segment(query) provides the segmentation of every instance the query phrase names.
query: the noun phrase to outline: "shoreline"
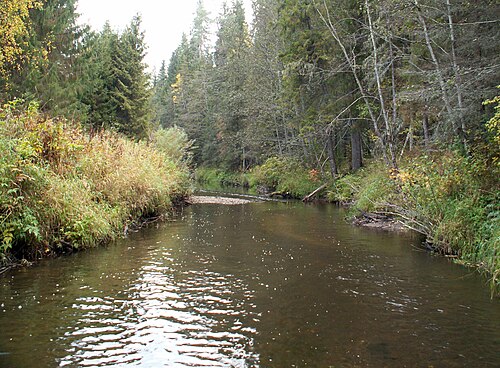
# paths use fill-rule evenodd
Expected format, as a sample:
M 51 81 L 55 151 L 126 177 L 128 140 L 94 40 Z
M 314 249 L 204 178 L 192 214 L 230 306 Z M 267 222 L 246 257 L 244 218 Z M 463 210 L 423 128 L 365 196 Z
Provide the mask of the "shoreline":
M 256 203 L 256 201 L 249 200 L 247 199 L 237 198 L 218 196 L 202 196 L 195 195 L 188 197 L 185 201 L 186 205 L 207 204 L 211 204 L 234 205 L 239 205 L 251 203 Z
M 371 213 L 363 212 L 361 215 L 354 217 L 352 221 L 349 222 L 353 225 L 368 228 L 402 233 L 405 232 L 416 231 L 411 229 L 406 226 L 400 221 L 392 217 Z

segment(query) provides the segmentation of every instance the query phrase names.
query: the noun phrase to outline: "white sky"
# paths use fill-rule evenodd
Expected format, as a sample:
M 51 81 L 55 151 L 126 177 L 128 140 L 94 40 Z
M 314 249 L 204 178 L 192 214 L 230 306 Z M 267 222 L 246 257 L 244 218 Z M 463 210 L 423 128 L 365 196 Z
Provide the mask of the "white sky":
M 129 23 L 134 15 L 138 14 L 142 15 L 142 28 L 145 32 L 145 40 L 148 46 L 147 53 L 145 60 L 151 71 L 159 69 L 162 60 L 168 62 L 172 53 L 180 43 L 183 32 L 189 34 L 196 8 L 197 0 L 78 0 L 78 6 L 77 10 L 80 15 L 80 22 L 88 24 L 95 30 L 101 30 L 104 24 L 108 20 L 114 29 L 121 30 Z M 204 6 L 210 14 L 210 18 L 214 19 L 220 14 L 224 0 L 203 0 Z M 243 0 L 247 16 L 247 22 L 250 17 L 251 11 L 251 0 Z M 231 0 L 226 1 L 231 4 Z

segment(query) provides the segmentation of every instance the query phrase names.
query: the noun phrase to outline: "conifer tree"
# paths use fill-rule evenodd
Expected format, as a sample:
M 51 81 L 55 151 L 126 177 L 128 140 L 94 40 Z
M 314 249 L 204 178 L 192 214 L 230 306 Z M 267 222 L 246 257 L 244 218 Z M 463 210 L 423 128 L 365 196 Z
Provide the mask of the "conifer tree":
M 215 112 L 217 135 L 218 150 L 222 165 L 232 169 L 242 168 L 246 170 L 246 153 L 247 149 L 243 134 L 247 115 L 245 103 L 245 87 L 247 76 L 247 64 L 251 42 L 242 2 L 236 0 L 229 9 L 226 6 L 220 18 L 214 55 L 215 65 L 214 86 L 217 103 Z
M 122 132 L 130 136 L 142 137 L 146 135 L 150 129 L 148 115 L 149 90 L 148 85 L 148 77 L 146 73 L 146 67 L 143 60 L 145 55 L 144 33 L 140 30 L 141 18 L 135 15 L 130 24 L 120 36 L 118 42 L 112 43 L 112 73 L 114 80 L 114 84 L 111 93 L 111 98 L 116 106 L 116 120 L 114 124 L 117 130 Z
M 78 65 L 83 35 L 86 27 L 77 26 L 76 0 L 48 0 L 40 3 L 41 5 L 30 11 L 29 34 L 24 45 L 26 51 L 30 56 L 29 62 L 21 69 L 15 72 L 12 80 L 13 86 L 11 92 L 11 96 L 23 97 L 28 100 L 38 100 L 43 109 L 59 114 L 81 116 L 80 111 L 81 106 L 77 98 L 78 91 L 81 86 L 79 76 Z
M 168 82 L 168 77 L 165 62 L 163 60 L 161 66 L 158 72 L 155 76 L 154 79 L 151 101 L 152 119 L 154 124 L 158 124 L 163 127 L 167 126 L 169 120 L 170 94 L 170 90 Z
M 145 52 L 144 36 L 140 28 L 140 17 L 134 17 L 129 26 L 120 34 L 112 30 L 108 23 L 104 26 L 103 31 L 88 41 L 88 46 L 83 57 L 87 66 L 84 76 L 86 84 L 80 100 L 86 105 L 88 112 L 87 124 L 94 128 L 111 128 L 130 136 L 139 138 L 147 136 L 151 127 L 150 117 L 148 112 L 150 95 L 149 84 L 149 77 L 146 72 L 146 67 L 143 61 Z
M 81 63 L 84 67 L 82 73 L 83 87 L 79 97 L 86 110 L 86 117 L 84 121 L 90 127 L 95 130 L 112 127 L 116 119 L 117 107 L 112 98 L 112 93 L 115 83 L 115 78 L 113 74 L 113 66 L 112 62 L 114 45 L 118 43 L 118 34 L 112 30 L 108 22 L 106 22 L 101 32 L 89 35 L 86 41 Z

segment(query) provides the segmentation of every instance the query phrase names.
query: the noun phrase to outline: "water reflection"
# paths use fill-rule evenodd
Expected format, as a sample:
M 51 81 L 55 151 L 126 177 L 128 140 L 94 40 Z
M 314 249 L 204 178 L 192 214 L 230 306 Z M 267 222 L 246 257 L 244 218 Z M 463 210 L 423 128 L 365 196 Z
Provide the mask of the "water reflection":
M 465 269 L 418 250 L 419 237 L 392 234 L 356 228 L 344 223 L 342 211 L 331 206 L 304 206 L 300 204 L 254 203 L 242 206 L 199 205 L 189 208 L 177 221 L 142 231 L 112 246 L 46 262 L 33 269 L 14 272 L 0 279 L 0 367 L 66 366 L 97 367 L 113 366 L 172 367 L 403 367 L 435 367 L 492 366 L 498 363 L 500 310 L 498 300 L 490 300 L 483 279 Z
M 124 291 L 122 298 L 88 296 L 79 298 L 72 307 L 79 316 L 79 320 L 72 330 L 65 333 L 63 340 L 70 340 L 72 349 L 60 361 L 60 366 L 95 366 L 136 364 L 149 367 L 163 366 L 174 367 L 242 367 L 258 362 L 258 355 L 246 349 L 253 344 L 252 339 L 255 329 L 243 325 L 240 318 L 251 316 L 255 313 L 245 308 L 252 305 L 253 293 L 242 280 L 233 275 L 211 272 L 206 269 L 184 270 L 176 258 L 172 257 L 172 249 L 157 248 L 149 252 L 147 263 L 140 268 L 137 279 Z M 207 262 L 199 258 L 201 264 Z

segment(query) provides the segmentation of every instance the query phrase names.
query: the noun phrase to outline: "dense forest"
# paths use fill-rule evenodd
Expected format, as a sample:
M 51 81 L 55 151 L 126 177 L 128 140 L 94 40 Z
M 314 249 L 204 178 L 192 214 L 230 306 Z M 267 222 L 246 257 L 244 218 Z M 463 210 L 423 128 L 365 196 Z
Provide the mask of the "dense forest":
M 349 167 L 354 171 L 362 166 L 364 157 L 379 157 L 389 166 L 397 168 L 401 156 L 417 147 L 455 146 L 465 153 L 470 151 L 475 141 L 486 139 L 485 122 L 490 112 L 482 102 L 495 96 L 499 73 L 498 22 L 499 7 L 495 2 L 391 1 L 281 1 L 263 0 L 254 2 L 254 21 L 251 29 L 246 23 L 241 1 L 226 6 L 217 20 L 217 40 L 212 50 L 208 33 L 210 20 L 200 4 L 189 35 L 184 38 L 167 66 L 163 65 L 155 79 L 153 106 L 156 120 L 165 125 L 175 124 L 184 128 L 197 142 L 196 161 L 204 165 L 222 165 L 229 169 L 246 170 L 273 155 L 297 157 L 308 165 L 336 176 L 342 167 Z
M 189 162 L 198 168 L 200 181 L 214 176 L 220 181 L 248 185 L 300 198 L 324 184 L 324 196 L 333 202 L 350 203 L 355 215 L 369 213 L 400 218 L 407 226 L 426 235 L 430 244 L 437 250 L 486 269 L 495 278 L 500 278 L 500 196 L 498 179 L 500 172 L 500 100 L 498 86 L 500 79 L 500 5 L 494 0 L 469 1 L 401 0 L 396 1 L 340 0 L 253 0 L 253 21 L 247 22 L 241 0 L 225 4 L 219 15 L 212 19 L 200 0 L 190 29 L 170 58 L 151 76 L 143 60 L 146 50 L 140 16 L 134 17 L 126 28 L 117 32 L 108 25 L 98 31 L 77 24 L 76 0 L 2 0 L 0 31 L 0 93 L 3 135 L 9 133 L 13 141 L 2 140 L 2 250 L 39 239 L 41 216 L 37 209 L 23 212 L 27 179 L 11 168 L 37 161 L 62 166 L 59 154 L 77 149 L 70 128 L 90 137 L 112 134 L 147 149 L 158 144 L 186 168 Z M 74 229 L 45 241 L 74 242 Z M 22 135 L 29 121 L 40 140 Z M 47 143 L 54 134 L 62 134 L 67 145 Z M 20 142 L 31 142 L 32 153 L 17 148 Z M 92 189 L 101 197 L 103 191 L 97 187 Z M 89 202 L 101 205 L 101 198 Z M 215 23 L 216 35 L 209 33 Z

